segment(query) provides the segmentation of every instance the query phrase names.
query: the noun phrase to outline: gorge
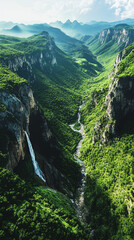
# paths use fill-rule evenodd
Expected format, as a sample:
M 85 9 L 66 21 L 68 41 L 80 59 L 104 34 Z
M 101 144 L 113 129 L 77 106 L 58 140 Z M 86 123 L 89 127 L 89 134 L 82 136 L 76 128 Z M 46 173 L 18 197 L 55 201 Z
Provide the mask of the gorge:
M 133 224 L 134 204 L 134 188 L 133 181 L 134 167 L 133 162 L 134 158 L 134 129 L 133 125 L 134 111 L 134 87 L 133 83 L 134 73 L 134 59 L 133 28 L 123 24 L 104 30 L 98 35 L 88 38 L 85 43 L 64 36 L 64 40 L 60 40 L 66 50 L 66 54 L 56 45 L 54 39 L 45 31 L 25 39 L 0 35 L 0 161 L 0 199 L 1 203 L 0 212 L 0 221 L 1 225 L 0 238 L 5 239 L 38 239 L 55 240 L 59 239 L 88 240 L 92 239 L 99 240 L 133 240 L 134 228 Z M 66 44 L 65 39 L 72 42 Z

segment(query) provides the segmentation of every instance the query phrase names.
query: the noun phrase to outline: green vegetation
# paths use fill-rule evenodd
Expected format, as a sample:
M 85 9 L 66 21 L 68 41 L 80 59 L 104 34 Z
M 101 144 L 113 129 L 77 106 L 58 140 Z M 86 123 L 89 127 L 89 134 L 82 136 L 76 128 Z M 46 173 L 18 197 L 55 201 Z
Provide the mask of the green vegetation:
M 133 33 L 134 29 L 133 26 L 130 26 L 126 24 L 119 24 L 115 26 L 108 29 L 103 30 L 103 34 L 101 33 L 94 36 L 87 40 L 85 44 L 86 44 L 93 53 L 94 54 L 98 56 L 105 54 L 111 56 L 111 58 L 113 54 L 117 54 L 120 51 L 125 48 L 126 44 L 126 42 L 130 45 L 133 41 Z M 126 34 L 122 31 L 125 29 L 127 33 Z
M 132 204 L 134 196 L 133 182 L 134 166 L 133 164 L 134 148 L 133 142 L 134 138 L 134 134 L 128 135 L 126 134 L 121 136 L 120 139 L 114 139 L 113 141 L 109 142 L 108 146 L 99 146 L 99 143 L 93 144 L 92 141 L 92 137 L 93 129 L 96 123 L 105 113 L 105 109 L 103 106 L 105 94 L 99 95 L 98 103 L 95 108 L 90 107 L 90 111 L 87 118 L 87 113 L 85 114 L 86 109 L 84 110 L 83 115 L 84 120 L 86 137 L 83 142 L 81 150 L 82 158 L 85 162 L 87 169 L 87 180 L 85 192 L 85 202 L 91 214 L 91 219 L 90 223 L 92 228 L 95 228 L 95 235 L 97 239 L 133 239 L 134 230 L 133 221 L 133 206 Z
M 74 129 L 79 130 L 80 130 L 81 126 L 80 123 L 76 122 L 74 126 Z
M 104 240 L 105 239 L 115 240 L 126 239 L 132 240 L 134 235 L 134 225 L 133 221 L 134 215 L 134 177 L 133 179 L 134 173 L 134 130 L 133 125 L 129 125 L 126 132 L 127 122 L 125 122 L 125 128 L 121 130 L 121 135 L 109 141 L 107 145 L 100 145 L 99 141 L 93 144 L 93 134 L 95 134 L 94 129 L 96 123 L 100 123 L 102 132 L 108 120 L 105 114 L 106 112 L 105 97 L 107 93 L 108 82 L 104 78 L 105 85 L 102 84 L 103 88 L 92 93 L 92 97 L 88 100 L 83 108 L 82 115 L 82 119 L 85 126 L 85 132 L 86 136 L 83 142 L 81 149 L 82 160 L 84 160 L 87 168 L 87 177 L 85 193 L 85 202 L 89 210 L 91 218 L 90 219 L 91 228 L 95 229 L 95 238 Z M 134 74 L 132 64 L 133 66 L 133 44 L 126 49 L 126 56 L 123 61 L 119 64 L 119 68 L 116 76 L 127 80 L 128 76 L 133 78 Z M 96 78 L 101 79 L 101 75 Z M 101 81 L 100 83 L 99 82 L 101 88 Z
M 126 51 L 125 56 L 126 56 L 121 62 L 118 69 L 117 76 L 119 78 L 124 78 L 122 77 L 128 78 L 126 77 L 132 78 L 134 75 L 134 66 L 133 68 L 134 64 L 134 44 L 130 45 L 125 51 Z
M 52 43 L 52 54 L 55 56 L 58 63 L 56 66 L 51 66 L 51 64 L 48 57 L 48 62 L 46 66 L 43 70 L 38 66 L 33 65 L 33 75 L 36 77 L 37 81 L 34 81 L 32 87 L 34 91 L 34 94 L 40 105 L 42 109 L 52 131 L 56 136 L 58 142 L 61 148 L 61 157 L 57 160 L 56 167 L 69 179 L 72 184 L 72 190 L 74 190 L 80 177 L 80 170 L 74 160 L 72 155 L 74 152 L 77 144 L 81 137 L 79 133 L 74 133 L 68 125 L 68 123 L 72 122 L 75 120 L 77 113 L 77 109 L 81 101 L 81 97 L 77 90 L 79 85 L 83 82 L 85 78 L 85 74 L 76 66 L 74 61 L 60 50 L 56 46 L 52 41 L 50 45 L 50 41 L 51 39 L 46 32 L 34 36 L 27 39 L 22 39 L 0 36 L 0 45 L 1 49 L 0 52 L 0 56 L 1 61 L 7 63 L 7 61 L 14 59 L 16 56 L 20 58 L 16 61 L 20 61 L 21 56 L 23 56 L 30 58 L 31 54 L 35 59 L 40 57 L 42 51 L 45 56 L 48 56 L 51 54 L 51 50 L 48 49 Z M 0 84 L 2 90 L 9 90 L 11 93 L 13 88 L 19 86 L 27 82 L 22 78 L 20 78 L 5 67 L 1 66 L 0 72 L 1 76 L 1 86 Z M 26 74 L 25 66 L 23 71 L 17 72 L 21 76 L 28 76 L 29 78 L 30 72 Z
M 79 239 L 83 240 L 90 239 L 89 233 L 85 229 L 80 223 L 75 216 L 75 212 L 73 208 L 70 200 L 62 194 L 45 187 L 34 187 L 25 183 L 18 176 L 13 174 L 9 171 L 5 169 L 0 169 L 0 226 L 1 224 L 0 237 L 2 239 L 15 239 L 26 239 L 40 239 L 44 240 L 59 239 Z
M 0 65 L 0 89 L 1 91 L 5 91 L 12 92 L 17 91 L 18 88 L 22 85 L 27 84 L 27 81 L 25 79 L 21 78 L 16 74 L 15 74 L 11 71 L 5 66 L 1 64 Z M 0 107 L 1 111 L 2 110 L 4 109 L 2 104 Z

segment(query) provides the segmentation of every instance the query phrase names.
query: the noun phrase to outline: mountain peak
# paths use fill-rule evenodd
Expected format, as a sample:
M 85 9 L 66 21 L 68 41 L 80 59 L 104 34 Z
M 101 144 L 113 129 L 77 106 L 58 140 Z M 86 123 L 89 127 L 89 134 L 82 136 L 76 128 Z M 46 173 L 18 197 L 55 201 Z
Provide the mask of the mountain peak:
M 14 26 L 14 27 L 9 30 L 16 32 L 21 32 L 23 30 L 17 25 Z
M 76 20 L 74 20 L 73 23 L 80 23 Z
M 68 19 L 65 23 L 66 24 L 70 24 L 72 22 Z

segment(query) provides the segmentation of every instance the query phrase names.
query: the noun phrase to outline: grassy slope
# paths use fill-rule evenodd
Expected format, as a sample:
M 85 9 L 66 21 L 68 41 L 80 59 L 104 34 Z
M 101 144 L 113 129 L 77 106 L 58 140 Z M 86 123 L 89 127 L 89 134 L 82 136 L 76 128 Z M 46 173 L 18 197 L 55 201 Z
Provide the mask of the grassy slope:
M 86 103 L 83 109 L 82 117 L 85 127 L 86 138 L 85 138 L 81 148 L 82 158 L 85 162 L 87 167 L 87 181 L 85 193 L 85 201 L 89 209 L 91 216 L 91 222 L 92 228 L 95 228 L 95 235 L 97 239 L 119 239 L 133 239 L 134 232 L 133 215 L 133 208 L 131 205 L 134 199 L 133 182 L 134 165 L 133 164 L 134 149 L 133 140 L 134 138 L 133 129 L 129 132 L 120 136 L 120 139 L 114 139 L 106 146 L 101 146 L 97 143 L 93 146 L 92 140 L 93 130 L 97 122 L 105 113 L 106 109 L 104 105 L 105 97 L 107 93 L 109 80 L 106 78 L 112 65 L 115 54 L 109 62 L 109 54 L 106 53 L 98 57 L 106 63 L 105 71 L 96 78 L 95 77 L 97 91 L 96 94 L 97 105 L 94 107 L 90 98 Z M 126 77 L 130 75 L 134 76 L 133 64 L 134 58 L 133 53 L 132 53 L 124 59 L 120 64 L 118 73 L 119 77 Z M 127 53 L 131 52 L 133 45 L 132 45 L 127 48 Z

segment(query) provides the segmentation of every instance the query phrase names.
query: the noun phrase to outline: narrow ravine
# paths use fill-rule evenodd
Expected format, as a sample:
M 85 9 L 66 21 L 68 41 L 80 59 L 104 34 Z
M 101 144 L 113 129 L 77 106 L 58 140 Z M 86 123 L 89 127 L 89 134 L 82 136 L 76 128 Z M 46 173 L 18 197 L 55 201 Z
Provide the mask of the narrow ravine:
M 88 211 L 84 203 L 84 192 L 86 180 L 85 181 L 86 175 L 86 170 L 84 162 L 79 159 L 81 155 L 80 153 L 80 149 L 83 141 L 85 137 L 84 129 L 84 125 L 80 122 L 81 116 L 80 109 L 85 105 L 84 100 L 81 105 L 79 107 L 78 113 L 78 117 L 77 121 L 80 125 L 80 130 L 76 130 L 74 127 L 76 123 L 70 125 L 70 126 L 73 131 L 81 133 L 82 137 L 82 138 L 78 144 L 76 150 L 74 154 L 74 157 L 78 163 L 79 163 L 81 167 L 82 179 L 80 185 L 77 190 L 76 197 L 75 201 L 74 201 L 76 212 L 76 214 L 80 221 L 84 222 L 86 225 L 87 220 L 86 219 L 87 214 L 88 216 Z

